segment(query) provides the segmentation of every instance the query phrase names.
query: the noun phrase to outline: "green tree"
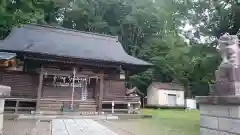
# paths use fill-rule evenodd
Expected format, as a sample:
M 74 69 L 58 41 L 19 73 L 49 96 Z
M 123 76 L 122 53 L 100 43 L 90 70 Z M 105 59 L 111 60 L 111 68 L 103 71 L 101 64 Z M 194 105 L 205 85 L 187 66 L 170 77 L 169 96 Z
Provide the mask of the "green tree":
M 22 24 L 33 23 L 39 23 L 43 24 L 43 23 L 47 24 L 54 23 L 58 23 L 57 19 L 61 17 L 62 10 L 66 7 L 70 0 L 20 0 L 1 0 L 0 3 L 0 39 L 2 39 L 6 37 L 13 26 L 17 26 Z
M 13 1 L 7 0 L 1 0 L 0 3 L 0 31 L 1 33 L 0 38 L 4 38 L 7 34 L 11 28 L 11 27 L 15 25 L 19 25 L 25 23 L 35 23 L 39 20 L 42 19 L 44 14 L 42 9 L 38 8 L 38 5 L 43 3 L 42 1 L 38 2 L 34 2 L 31 0 L 23 0 L 25 1 L 19 0 L 11 0 Z
M 236 30 L 238 26 L 236 3 L 230 3 L 235 6 L 228 7 L 225 3 L 220 2 L 224 0 L 210 2 L 206 1 L 189 1 L 189 3 L 182 3 L 181 1 L 165 0 L 158 0 L 154 2 L 151 0 L 63 0 L 40 0 L 36 1 L 28 0 L 2 0 L 0 3 L 0 36 L 4 39 L 12 26 L 28 23 L 35 23 L 55 25 L 60 25 L 64 27 L 85 31 L 101 33 L 117 36 L 122 44 L 125 51 L 129 54 L 153 63 L 154 66 L 145 72 L 131 76 L 127 76 L 127 82 L 135 85 L 145 93 L 148 86 L 152 81 L 169 82 L 176 82 L 182 84 L 186 89 L 187 96 L 204 95 L 208 94 L 208 85 L 214 82 L 214 72 L 220 60 L 216 47 L 216 38 L 223 32 L 227 31 L 231 32 Z M 194 28 L 187 32 L 182 29 L 188 22 Z M 207 42 L 200 42 L 201 37 L 208 37 Z

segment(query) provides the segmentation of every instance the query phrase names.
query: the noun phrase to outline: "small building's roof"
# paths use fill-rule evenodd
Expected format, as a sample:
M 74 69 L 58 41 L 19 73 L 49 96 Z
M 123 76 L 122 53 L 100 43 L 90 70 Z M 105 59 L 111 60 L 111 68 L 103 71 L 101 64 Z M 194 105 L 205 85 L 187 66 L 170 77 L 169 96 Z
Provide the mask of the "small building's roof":
M 95 60 L 111 62 L 115 62 L 125 64 L 139 65 L 148 66 L 153 65 L 149 63 L 131 56 L 126 53 L 117 38 L 115 37 L 99 34 L 79 31 L 70 29 L 51 27 L 52 26 L 30 25 L 24 25 L 21 27 L 14 27 L 9 35 L 6 39 L 1 42 L 0 46 L 0 50 L 15 52 L 26 52 L 48 55 L 81 59 Z
M 166 83 L 158 82 L 154 82 L 150 85 L 158 89 L 159 89 L 163 90 L 161 89 L 168 90 L 178 90 L 183 91 L 184 89 L 184 87 L 178 84 L 174 83 Z
M 16 55 L 15 53 L 1 52 L 0 53 L 0 60 L 8 60 L 13 58 L 17 56 Z
M 145 96 L 144 95 L 137 87 L 135 87 L 131 89 L 127 89 L 126 94 L 128 95 L 136 93 L 137 94 L 141 96 Z

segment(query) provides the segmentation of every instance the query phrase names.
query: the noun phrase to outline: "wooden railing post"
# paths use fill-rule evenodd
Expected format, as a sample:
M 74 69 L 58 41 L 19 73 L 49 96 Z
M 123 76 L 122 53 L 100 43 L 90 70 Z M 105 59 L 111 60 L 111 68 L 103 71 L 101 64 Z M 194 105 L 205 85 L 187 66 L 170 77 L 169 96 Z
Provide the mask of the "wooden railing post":
M 128 112 L 130 115 L 131 111 L 131 105 L 132 104 L 128 103 Z
M 112 101 L 112 115 L 114 112 L 114 107 L 115 105 L 114 101 Z
M 15 111 L 16 115 L 18 112 L 19 102 L 21 101 L 17 100 L 16 102 Z
M 141 101 L 139 101 L 139 110 L 140 110 L 142 105 Z

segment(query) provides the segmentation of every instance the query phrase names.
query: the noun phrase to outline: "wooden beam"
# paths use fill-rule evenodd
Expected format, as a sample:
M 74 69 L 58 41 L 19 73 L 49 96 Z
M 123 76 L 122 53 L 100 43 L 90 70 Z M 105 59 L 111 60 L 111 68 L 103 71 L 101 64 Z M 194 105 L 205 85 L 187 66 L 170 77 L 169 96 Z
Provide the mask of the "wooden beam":
M 74 110 L 74 98 L 75 88 L 75 84 L 76 72 L 76 68 L 73 68 L 73 78 L 72 82 L 73 86 L 72 87 L 72 91 L 71 104 L 71 109 Z
M 36 111 L 40 111 L 40 102 L 42 94 L 43 83 L 44 69 L 42 65 L 39 76 L 38 88 L 37 91 L 37 100 Z
M 46 64 L 46 62 L 57 63 L 62 63 L 74 65 L 80 65 L 82 67 L 83 65 L 88 66 L 101 67 L 118 68 L 120 63 L 118 62 L 111 62 L 91 60 L 76 59 L 70 58 L 66 58 L 54 56 L 53 57 L 39 56 L 35 57 L 37 56 L 26 56 L 25 59 L 33 60 L 44 61 Z
M 103 99 L 104 85 L 104 74 L 102 71 L 102 74 L 100 76 L 100 87 L 99 91 L 98 104 L 98 113 L 101 113 L 102 111 L 102 105 Z
M 57 70 L 56 68 L 56 70 L 48 68 L 44 68 L 44 74 L 46 71 L 47 75 L 52 75 L 67 76 L 72 76 L 73 72 L 72 70 L 63 70 L 65 71 L 61 70 Z M 81 72 L 76 71 L 76 77 L 87 77 L 94 76 L 98 76 L 102 75 L 99 73 L 89 72 L 85 72 L 79 71 Z M 40 70 L 39 68 L 35 70 L 39 73 L 41 73 L 41 69 Z M 76 69 L 77 71 L 77 68 Z

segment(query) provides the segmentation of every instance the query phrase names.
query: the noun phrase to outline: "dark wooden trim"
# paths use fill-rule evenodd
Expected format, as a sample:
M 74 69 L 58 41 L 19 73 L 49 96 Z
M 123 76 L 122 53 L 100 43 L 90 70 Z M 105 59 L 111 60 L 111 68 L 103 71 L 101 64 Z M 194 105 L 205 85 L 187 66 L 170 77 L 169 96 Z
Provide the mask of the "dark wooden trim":
M 97 67 L 101 67 L 105 68 L 106 67 L 115 68 L 119 69 L 120 65 L 119 63 L 114 62 L 110 62 L 99 60 L 91 60 L 75 58 L 62 57 L 58 56 L 42 55 L 31 55 L 29 54 L 25 56 L 25 59 L 30 60 L 46 62 L 63 63 L 74 65 L 84 65 Z
M 18 74 L 27 74 L 25 73 L 32 75 L 36 75 L 38 73 L 32 72 L 26 72 L 22 71 L 8 70 L 3 70 L 0 72 L 4 73 L 13 74 L 17 73 Z
M 104 81 L 105 85 L 104 90 L 104 101 L 106 98 L 113 97 L 120 97 L 118 96 L 122 97 L 126 96 L 126 91 L 127 89 L 125 87 L 125 81 L 123 80 L 117 80 L 109 79 L 105 79 Z
M 37 53 L 25 51 L 16 51 L 4 50 L 0 50 L 6 52 L 17 53 L 17 58 L 24 59 L 34 60 L 34 61 L 38 60 L 48 62 L 57 62 L 71 64 L 76 64 L 93 66 L 102 67 L 113 67 L 119 69 L 121 65 L 124 70 L 132 71 L 130 73 L 131 75 L 134 74 L 145 71 L 149 68 L 153 67 L 153 65 L 136 65 L 128 63 L 119 62 L 113 61 L 95 60 L 91 59 L 86 59 L 76 58 L 65 56 L 60 56 L 45 54 L 41 53 Z
M 68 76 L 73 75 L 73 71 L 71 70 L 54 70 L 47 68 L 46 67 L 43 71 L 43 72 L 47 72 L 48 75 L 61 75 L 65 76 L 64 75 Z M 76 74 L 77 77 L 85 77 L 94 76 L 98 76 L 102 75 L 99 73 L 89 72 L 79 71 L 81 72 L 77 71 Z M 40 73 L 41 71 L 41 69 L 36 69 L 36 72 Z

